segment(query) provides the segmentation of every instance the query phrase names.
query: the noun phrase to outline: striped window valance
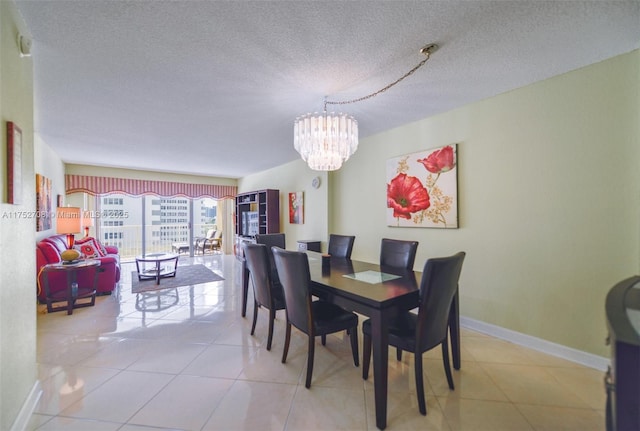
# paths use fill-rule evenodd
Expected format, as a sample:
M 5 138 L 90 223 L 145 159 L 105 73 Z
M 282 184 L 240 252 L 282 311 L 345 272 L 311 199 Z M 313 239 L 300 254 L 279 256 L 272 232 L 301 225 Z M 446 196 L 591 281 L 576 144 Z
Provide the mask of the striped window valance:
M 112 193 L 119 193 L 132 196 L 151 195 L 170 197 L 180 196 L 192 198 L 204 198 L 208 197 L 213 199 L 232 198 L 237 194 L 237 186 L 198 184 L 148 180 L 102 177 L 79 175 L 65 175 L 65 189 L 67 194 L 82 192 L 92 195 L 102 195 Z

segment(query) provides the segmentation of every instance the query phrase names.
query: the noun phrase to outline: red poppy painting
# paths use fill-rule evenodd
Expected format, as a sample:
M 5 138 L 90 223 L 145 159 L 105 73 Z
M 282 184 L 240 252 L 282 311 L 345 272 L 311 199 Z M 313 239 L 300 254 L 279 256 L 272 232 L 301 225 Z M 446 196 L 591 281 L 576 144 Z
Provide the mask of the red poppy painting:
M 387 163 L 387 220 L 389 226 L 402 227 L 458 228 L 457 191 L 457 148 L 455 143 L 438 148 L 413 153 L 389 159 Z

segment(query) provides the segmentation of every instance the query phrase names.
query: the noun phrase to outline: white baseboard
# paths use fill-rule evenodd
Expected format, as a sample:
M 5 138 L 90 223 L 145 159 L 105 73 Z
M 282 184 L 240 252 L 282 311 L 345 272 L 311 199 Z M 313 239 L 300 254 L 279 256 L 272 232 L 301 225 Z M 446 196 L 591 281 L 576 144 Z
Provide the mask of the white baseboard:
M 465 328 L 486 334 L 501 339 L 535 350 L 558 357 L 592 368 L 605 371 L 610 363 L 609 358 L 602 357 L 558 344 L 491 324 L 466 317 L 460 315 L 460 325 Z
M 36 381 L 22 407 L 12 426 L 10 431 L 22 431 L 26 430 L 33 413 L 42 394 L 42 388 L 39 380 Z

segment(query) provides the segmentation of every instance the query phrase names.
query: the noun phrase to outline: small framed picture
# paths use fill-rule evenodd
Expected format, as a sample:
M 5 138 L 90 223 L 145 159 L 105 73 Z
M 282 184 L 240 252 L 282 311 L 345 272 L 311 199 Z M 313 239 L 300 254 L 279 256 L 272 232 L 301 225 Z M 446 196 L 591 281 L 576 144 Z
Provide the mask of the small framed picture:
M 58 194 L 57 197 L 57 207 L 63 207 L 64 205 L 64 196 L 62 194 Z
M 303 192 L 293 192 L 289 194 L 289 222 L 292 224 L 304 224 L 304 196 Z

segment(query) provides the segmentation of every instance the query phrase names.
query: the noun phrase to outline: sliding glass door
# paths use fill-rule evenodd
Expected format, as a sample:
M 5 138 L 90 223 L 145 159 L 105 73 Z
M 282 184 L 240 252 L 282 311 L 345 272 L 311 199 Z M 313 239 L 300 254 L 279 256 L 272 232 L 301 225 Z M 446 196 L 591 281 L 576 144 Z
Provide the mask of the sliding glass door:
M 142 235 L 142 224 L 141 198 L 137 197 L 132 197 L 120 194 L 111 194 L 95 198 L 96 207 L 93 221 L 96 232 L 96 236 L 106 245 L 112 245 L 118 247 L 120 256 L 124 258 L 133 257 L 141 253 Z
M 105 244 L 118 246 L 122 260 L 130 260 L 141 254 L 168 252 L 195 253 L 194 245 L 197 238 L 205 237 L 209 230 L 221 228 L 217 212 L 217 202 L 212 199 L 192 199 L 181 197 L 165 197 L 149 196 L 133 197 L 121 194 L 110 194 L 96 198 L 95 223 L 96 234 Z

